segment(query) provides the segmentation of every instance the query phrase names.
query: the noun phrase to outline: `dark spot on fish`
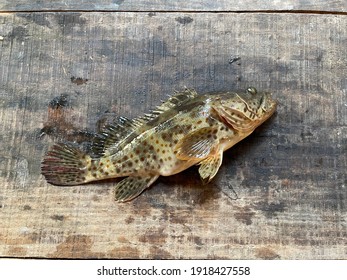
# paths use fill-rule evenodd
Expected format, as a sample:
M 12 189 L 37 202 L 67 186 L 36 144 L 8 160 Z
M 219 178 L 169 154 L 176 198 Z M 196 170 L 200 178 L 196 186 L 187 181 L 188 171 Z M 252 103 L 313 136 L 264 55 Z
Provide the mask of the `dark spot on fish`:
M 86 83 L 88 80 L 89 79 L 84 79 L 80 77 L 77 77 L 77 78 L 73 76 L 69 79 L 71 79 L 71 82 L 77 85 L 81 85 Z
M 101 163 L 98 165 L 103 166 L 104 165 L 103 162 L 99 162 Z
M 109 174 L 110 173 L 106 171 L 104 174 L 106 175 L 104 176 L 108 176 Z
M 146 158 L 142 157 L 140 159 L 142 162 L 146 160 L 144 159 Z
M 133 165 L 133 164 L 130 160 L 128 163 L 129 168 L 130 167 L 134 166 Z
M 116 173 L 120 173 L 121 172 L 120 168 L 116 168 Z
M 124 156 L 123 159 L 123 161 L 127 161 L 128 160 L 128 156 Z

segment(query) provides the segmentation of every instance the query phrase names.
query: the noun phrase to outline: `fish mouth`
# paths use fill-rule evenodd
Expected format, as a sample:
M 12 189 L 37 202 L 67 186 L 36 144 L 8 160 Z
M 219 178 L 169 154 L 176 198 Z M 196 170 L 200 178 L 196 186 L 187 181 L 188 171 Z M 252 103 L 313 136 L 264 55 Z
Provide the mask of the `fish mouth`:
M 272 98 L 269 94 L 267 97 L 266 103 L 267 103 L 266 109 L 263 107 L 261 108 L 265 114 L 259 120 L 259 125 L 266 121 L 268 119 L 273 115 L 277 108 L 278 102 L 277 100 L 273 99 Z

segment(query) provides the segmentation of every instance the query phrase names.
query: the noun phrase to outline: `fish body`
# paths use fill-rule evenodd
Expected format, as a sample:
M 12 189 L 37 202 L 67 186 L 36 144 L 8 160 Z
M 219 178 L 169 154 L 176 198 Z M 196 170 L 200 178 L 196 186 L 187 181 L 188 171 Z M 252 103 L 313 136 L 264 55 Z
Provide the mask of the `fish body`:
M 95 156 L 93 157 L 68 144 L 55 144 L 47 154 L 42 163 L 42 173 L 48 182 L 57 185 L 76 185 L 109 178 L 126 177 L 115 185 L 115 200 L 122 202 L 127 201 L 136 197 L 152 184 L 160 176 L 167 176 L 176 174 L 194 165 L 200 165 L 199 170 L 200 175 L 204 182 L 209 182 L 216 174 L 222 162 L 223 152 L 231 147 L 252 133 L 255 129 L 272 115 L 276 109 L 277 102 L 267 93 L 259 93 L 253 88 L 248 88 L 244 93 L 229 92 L 199 95 L 193 90 L 188 89 L 175 95 L 151 112 L 143 117 L 132 120 L 120 118 L 118 122 L 105 128 L 96 138 L 92 145 Z

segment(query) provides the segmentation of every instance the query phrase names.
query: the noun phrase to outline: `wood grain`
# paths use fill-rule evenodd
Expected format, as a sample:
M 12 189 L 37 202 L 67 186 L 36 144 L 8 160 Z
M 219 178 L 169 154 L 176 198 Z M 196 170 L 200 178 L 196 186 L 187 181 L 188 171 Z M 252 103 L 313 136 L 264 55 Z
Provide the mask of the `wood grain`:
M 169 1 L 163 0 L 105 0 L 101 1 L 81 0 L 77 1 L 73 0 L 58 1 L 50 0 L 42 1 L 10 0 L 2 0 L 0 4 L 0 10 L 5 11 L 83 11 L 159 11 L 157 12 L 166 11 L 196 11 L 200 12 L 203 11 L 207 12 L 214 11 L 224 12 L 229 11 L 300 11 L 335 12 L 339 13 L 343 12 L 347 12 L 347 2 L 343 0 L 284 0 L 280 1 L 276 0 L 246 0 L 242 1 L 232 0 L 221 0 L 217 1 L 203 0 L 192 0 L 188 1 L 182 0 Z
M 0 256 L 66 258 L 140 258 L 295 259 L 345 259 L 347 254 L 347 213 L 346 209 L 347 125 L 347 17 L 342 15 L 274 14 L 182 13 L 45 13 L 0 14 L 0 221 Z M 73 187 L 59 187 L 47 184 L 40 174 L 40 163 L 49 146 L 56 141 L 74 141 L 86 149 L 93 134 L 102 124 L 117 115 L 134 117 L 147 111 L 173 92 L 188 86 L 202 93 L 250 87 L 271 91 L 280 103 L 277 114 L 247 139 L 226 153 L 219 175 L 210 185 L 202 186 L 195 168 L 171 177 L 162 178 L 151 188 L 133 202 L 117 205 L 112 198 L 112 181 Z

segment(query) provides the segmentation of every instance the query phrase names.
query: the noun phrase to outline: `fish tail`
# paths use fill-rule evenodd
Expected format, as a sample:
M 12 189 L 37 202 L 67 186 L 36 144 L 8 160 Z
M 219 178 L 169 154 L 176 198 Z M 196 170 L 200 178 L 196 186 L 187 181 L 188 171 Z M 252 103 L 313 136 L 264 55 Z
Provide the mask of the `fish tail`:
M 80 150 L 76 148 L 71 145 L 65 144 L 59 143 L 61 144 L 55 144 L 47 153 L 42 162 L 41 170 L 47 181 L 48 182 L 55 185 L 76 185 L 88 182 L 86 180 L 88 173 L 88 167 L 91 163 L 91 157 Z

